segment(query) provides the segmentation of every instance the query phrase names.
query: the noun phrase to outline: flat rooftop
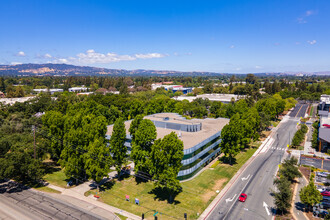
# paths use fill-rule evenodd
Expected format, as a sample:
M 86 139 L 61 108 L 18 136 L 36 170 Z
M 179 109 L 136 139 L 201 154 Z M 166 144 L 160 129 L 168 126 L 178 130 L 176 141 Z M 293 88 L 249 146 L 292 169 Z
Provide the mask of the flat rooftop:
M 149 119 L 153 121 L 160 120 L 164 120 L 162 119 L 166 117 L 170 117 L 169 118 L 168 122 L 173 122 L 181 124 L 202 124 L 202 130 L 194 132 L 189 132 L 171 129 L 165 128 L 156 127 L 157 135 L 157 139 L 162 138 L 174 131 L 178 136 L 181 134 L 180 140 L 182 140 L 184 144 L 184 149 L 188 149 L 196 145 L 204 140 L 221 131 L 224 126 L 229 123 L 229 119 L 222 118 L 212 119 L 214 118 L 199 119 L 195 119 L 187 120 L 189 119 L 184 119 L 179 115 L 175 113 L 158 113 L 160 114 L 149 115 L 144 117 L 144 119 Z M 125 121 L 126 134 L 129 134 L 129 128 L 132 121 Z M 113 130 L 113 125 L 107 126 L 107 131 L 106 135 L 111 135 Z

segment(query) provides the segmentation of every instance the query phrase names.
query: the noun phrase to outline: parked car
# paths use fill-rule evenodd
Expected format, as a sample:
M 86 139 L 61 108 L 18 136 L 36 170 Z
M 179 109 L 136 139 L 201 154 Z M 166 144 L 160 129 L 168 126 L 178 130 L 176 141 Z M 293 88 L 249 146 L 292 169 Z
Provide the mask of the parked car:
M 245 202 L 247 197 L 247 195 L 243 193 L 239 196 L 239 201 L 241 202 Z
M 321 195 L 324 196 L 330 196 L 330 191 L 325 191 L 321 192 Z

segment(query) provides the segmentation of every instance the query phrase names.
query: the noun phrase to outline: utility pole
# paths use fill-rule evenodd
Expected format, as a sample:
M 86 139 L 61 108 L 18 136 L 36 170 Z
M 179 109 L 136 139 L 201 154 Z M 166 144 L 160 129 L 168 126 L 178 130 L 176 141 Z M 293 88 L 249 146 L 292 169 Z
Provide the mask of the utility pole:
M 36 159 L 36 147 L 35 134 L 35 125 L 32 125 L 33 134 L 34 138 L 34 159 Z

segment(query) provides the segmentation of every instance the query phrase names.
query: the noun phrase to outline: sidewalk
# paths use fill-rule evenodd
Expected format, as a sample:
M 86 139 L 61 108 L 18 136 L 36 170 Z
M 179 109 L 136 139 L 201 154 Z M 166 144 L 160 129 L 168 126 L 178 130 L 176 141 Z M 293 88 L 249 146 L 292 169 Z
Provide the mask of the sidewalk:
M 308 184 L 306 179 L 304 177 L 300 177 L 302 178 L 299 178 L 299 181 L 296 185 L 294 189 L 293 198 L 294 198 L 291 210 L 293 217 L 297 220 L 308 220 L 305 213 L 303 211 L 304 205 L 301 203 L 299 193 L 301 189 L 302 188 Z

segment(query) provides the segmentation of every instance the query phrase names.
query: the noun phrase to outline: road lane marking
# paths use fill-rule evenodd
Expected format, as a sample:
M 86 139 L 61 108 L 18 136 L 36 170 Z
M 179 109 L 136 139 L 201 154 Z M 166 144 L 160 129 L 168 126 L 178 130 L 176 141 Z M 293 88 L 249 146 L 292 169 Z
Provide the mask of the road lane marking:
M 268 206 L 263 200 L 263 207 L 265 207 L 268 217 L 270 214 L 268 207 Z
M 227 204 L 227 202 L 232 202 L 236 196 L 238 194 L 236 194 L 230 199 L 228 198 L 225 200 Z
M 250 176 L 250 174 L 246 177 L 241 178 L 243 182 L 244 181 L 247 180 Z
M 226 219 L 229 213 L 229 212 L 232 208 L 235 203 L 234 201 L 232 204 L 233 205 L 231 205 L 223 219 L 224 220 Z M 240 193 L 241 195 L 242 193 L 245 189 L 248 184 L 251 180 L 253 178 L 250 178 L 244 186 Z M 252 174 L 251 177 L 253 176 Z

